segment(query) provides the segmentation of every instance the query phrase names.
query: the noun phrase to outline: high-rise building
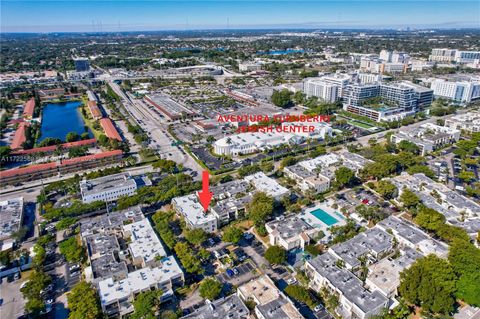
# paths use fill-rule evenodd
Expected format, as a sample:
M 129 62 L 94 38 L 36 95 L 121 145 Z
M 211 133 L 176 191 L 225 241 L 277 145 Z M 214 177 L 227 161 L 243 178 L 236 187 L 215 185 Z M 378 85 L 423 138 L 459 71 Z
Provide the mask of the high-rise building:
M 360 106 L 362 100 L 364 100 L 378 96 L 380 89 L 380 85 L 376 83 L 371 84 L 354 84 L 348 85 L 345 91 L 344 98 L 344 104 L 355 106 Z
M 307 97 L 315 96 L 327 102 L 333 102 L 337 101 L 339 97 L 338 94 L 339 87 L 337 85 L 329 83 L 321 79 L 309 79 L 304 82 L 304 88 L 303 90 Z
M 454 49 L 448 49 L 442 48 L 440 49 L 432 49 L 432 52 L 429 58 L 430 61 L 443 62 L 451 62 L 455 60 L 456 50 Z
M 480 79 L 472 79 L 469 81 L 448 81 L 444 79 L 436 79 L 432 81 L 431 88 L 433 90 L 433 94 L 436 96 L 447 98 L 455 101 L 467 103 L 480 98 Z
M 74 61 L 76 72 L 86 72 L 90 70 L 89 60 L 86 58 L 74 58 Z

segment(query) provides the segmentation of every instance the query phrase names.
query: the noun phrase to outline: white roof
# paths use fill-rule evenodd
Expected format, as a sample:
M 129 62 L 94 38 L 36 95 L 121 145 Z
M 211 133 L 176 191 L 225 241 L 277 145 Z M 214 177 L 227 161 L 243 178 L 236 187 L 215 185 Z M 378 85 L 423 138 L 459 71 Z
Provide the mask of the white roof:
M 183 273 L 174 257 L 170 256 L 163 259 L 161 266 L 153 268 L 145 268 L 129 273 L 127 277 L 123 280 L 115 281 L 111 277 L 107 279 L 103 280 L 98 283 L 98 287 L 100 298 L 102 304 L 107 304 L 120 299 L 128 298 L 131 294 L 145 290 L 152 286 L 158 286 Z
M 213 214 L 206 214 L 202 206 L 199 202 L 198 198 L 196 194 L 191 194 L 181 197 L 177 197 L 172 200 L 176 207 L 185 218 L 193 225 L 199 225 L 210 222 L 217 220 Z
M 161 243 L 150 224 L 147 218 L 139 221 L 129 224 L 123 226 L 123 230 L 131 233 L 131 242 L 129 245 L 133 258 L 142 258 L 144 262 L 148 262 L 154 260 L 158 255 L 163 257 L 167 255 Z
M 308 160 L 299 162 L 298 164 L 302 166 L 306 169 L 310 171 L 314 171 L 316 168 L 321 167 L 327 167 L 337 163 L 340 159 L 340 157 L 336 154 L 330 153 L 332 154 L 328 154 L 324 155 Z
M 274 198 L 289 194 L 289 190 L 281 185 L 275 180 L 267 176 L 263 172 L 259 172 L 252 175 L 247 176 L 243 179 L 248 182 L 253 184 L 257 190 L 264 192 L 268 195 L 274 197 Z

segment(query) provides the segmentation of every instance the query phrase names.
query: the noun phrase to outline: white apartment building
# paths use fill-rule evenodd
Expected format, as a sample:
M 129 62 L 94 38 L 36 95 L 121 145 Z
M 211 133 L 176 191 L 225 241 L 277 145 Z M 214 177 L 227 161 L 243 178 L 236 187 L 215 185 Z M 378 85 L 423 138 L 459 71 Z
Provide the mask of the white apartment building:
M 152 268 L 148 267 L 131 272 L 124 279 L 118 280 L 112 277 L 98 282 L 98 291 L 100 298 L 100 303 L 103 311 L 107 316 L 110 315 L 124 316 L 134 311 L 132 303 L 136 295 L 142 292 L 146 292 L 155 289 L 159 289 L 163 291 L 161 299 L 163 301 L 173 297 L 174 294 L 172 288 L 183 285 L 184 279 L 184 275 L 178 263 L 173 256 L 163 258 L 160 262 L 160 266 Z
M 312 239 L 314 239 L 318 236 L 320 229 L 311 226 L 300 218 L 295 215 L 281 220 L 276 220 L 266 223 L 265 227 L 269 235 L 269 241 L 270 245 L 278 245 L 288 251 L 296 248 L 300 248 L 304 249 L 305 245 L 308 245 Z
M 314 96 L 324 101 L 332 103 L 337 101 L 340 98 L 339 93 L 339 87 L 335 84 L 327 82 L 321 79 L 316 78 L 314 79 L 309 79 L 304 82 L 304 86 L 303 91 L 308 98 Z
M 238 65 L 239 67 L 239 71 L 242 72 L 247 72 L 260 71 L 262 67 L 262 65 L 258 63 L 250 63 L 246 62 L 248 63 L 242 63 Z
M 254 311 L 257 318 L 262 319 L 303 319 L 303 317 L 288 297 L 276 287 L 275 283 L 266 274 L 254 280 L 252 280 L 237 288 L 237 294 L 243 301 L 253 301 L 256 305 Z
M 472 112 L 474 111 L 463 114 L 456 115 L 445 120 L 445 126 L 452 129 L 461 130 L 471 133 L 476 132 L 480 132 L 480 111 Z
M 449 49 L 442 48 L 438 49 L 432 49 L 431 56 L 430 54 L 429 59 L 430 61 L 443 62 L 451 62 L 455 60 L 456 53 L 457 49 Z
M 19 197 L 15 198 L 5 199 L 0 202 L 0 235 L 1 251 L 13 248 L 15 240 L 11 236 L 20 229 L 22 225 L 24 213 L 24 201 L 23 197 Z
M 144 267 L 155 266 L 157 263 L 159 258 L 167 256 L 164 248 L 151 225 L 147 218 L 142 220 L 128 224 L 122 226 L 125 238 L 130 238 L 131 241 L 129 245 L 130 254 L 134 264 Z
M 290 195 L 290 191 L 286 188 L 282 186 L 274 179 L 267 176 L 262 172 L 258 172 L 247 176 L 243 179 L 247 182 L 250 183 L 254 186 L 257 191 L 263 192 L 270 196 L 279 202 L 284 196 Z
M 205 212 L 202 206 L 199 202 L 197 194 L 191 194 L 186 196 L 178 197 L 172 199 L 172 205 L 175 211 L 179 214 L 185 218 L 186 225 L 191 229 L 202 229 L 208 233 L 216 232 L 218 222 L 213 213 Z
M 305 167 L 297 164 L 291 166 L 285 167 L 283 171 L 285 175 L 294 180 L 295 180 L 300 189 L 304 192 L 312 190 L 316 193 L 322 193 L 327 191 L 330 187 L 330 179 L 324 176 L 317 172 L 307 170 Z
M 130 173 L 120 173 L 89 180 L 83 180 L 79 182 L 82 199 L 83 203 L 90 203 L 96 201 L 113 201 L 123 196 L 129 196 L 134 195 L 137 189 L 140 185 L 138 184 L 150 185 L 151 183 L 147 177 L 139 177 L 136 179 L 131 176 Z
M 475 100 L 480 98 L 480 79 L 473 78 L 469 81 L 448 81 L 444 79 L 434 79 L 431 84 L 431 89 L 433 89 L 435 96 L 447 98 L 456 101 L 465 103 L 469 103 Z
M 357 73 L 355 76 L 357 80 L 358 80 L 360 84 L 370 84 L 374 83 L 381 82 L 382 78 L 383 77 L 379 74 L 371 73 L 365 73 L 361 72 L 363 73 Z
M 457 142 L 460 137 L 460 131 L 446 126 L 441 126 L 431 123 L 425 123 L 416 128 L 409 131 L 403 131 L 396 133 L 391 136 L 391 142 L 397 144 L 405 140 L 416 144 L 420 149 L 420 154 L 423 156 L 445 145 Z

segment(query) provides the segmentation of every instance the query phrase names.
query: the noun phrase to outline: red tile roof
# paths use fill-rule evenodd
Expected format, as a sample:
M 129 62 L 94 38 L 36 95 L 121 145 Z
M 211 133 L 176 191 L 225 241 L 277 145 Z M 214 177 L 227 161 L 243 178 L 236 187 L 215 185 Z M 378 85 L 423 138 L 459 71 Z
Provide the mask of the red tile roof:
M 23 142 L 25 142 L 26 138 L 25 132 L 26 128 L 29 125 L 25 122 L 20 122 L 14 135 L 14 137 L 12 143 L 9 147 L 13 150 L 17 149 L 21 149 L 22 147 Z
M 29 118 L 33 117 L 35 105 L 35 101 L 34 98 L 30 98 L 25 104 L 23 114 L 24 117 L 29 117 Z
M 31 174 L 54 169 L 58 167 L 62 167 L 72 165 L 80 162 L 89 161 L 93 161 L 105 158 L 110 157 L 118 156 L 123 154 L 121 150 L 115 150 L 111 151 L 103 152 L 102 153 L 80 157 L 64 160 L 60 164 L 57 162 L 53 162 L 33 165 L 25 167 L 18 168 L 2 171 L 0 171 L 0 178 L 6 178 L 18 176 L 22 175 Z
M 88 100 L 87 105 L 93 118 L 97 119 L 102 117 L 102 114 L 100 110 L 95 101 L 89 101 Z
M 25 155 L 38 153 L 43 152 L 51 152 L 57 149 L 57 145 L 51 145 L 53 146 L 48 146 L 35 148 L 26 150 L 21 150 L 13 153 L 13 155 Z M 61 147 L 65 149 L 76 147 L 80 146 L 89 145 L 96 143 L 96 139 L 89 139 L 87 140 L 83 140 L 67 143 L 61 144 Z
M 103 118 L 99 120 L 102 127 L 105 132 L 105 135 L 109 138 L 116 139 L 120 141 L 122 141 L 122 139 L 119 134 L 112 121 L 108 118 Z
M 0 173 L 0 178 L 6 178 L 20 175 L 31 174 L 44 171 L 47 170 L 54 169 L 58 166 L 56 162 L 49 162 L 51 163 L 46 163 L 33 165 L 25 167 L 18 168 L 2 171 Z
M 96 154 L 79 157 L 74 158 L 70 159 L 66 159 L 61 162 L 60 166 L 66 166 L 74 164 L 81 162 L 90 161 L 92 161 L 109 157 L 118 156 L 116 155 L 121 155 L 124 153 L 120 150 L 112 150 L 114 151 L 109 151 Z

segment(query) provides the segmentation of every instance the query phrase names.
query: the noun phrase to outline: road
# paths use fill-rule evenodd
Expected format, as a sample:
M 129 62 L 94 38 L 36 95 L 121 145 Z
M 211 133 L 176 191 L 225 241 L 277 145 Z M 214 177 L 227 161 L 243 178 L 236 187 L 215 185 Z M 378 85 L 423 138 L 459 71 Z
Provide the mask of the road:
M 124 106 L 137 123 L 149 136 L 150 140 L 149 147 L 154 150 L 163 158 L 168 159 L 200 173 L 203 169 L 199 164 L 184 151 L 178 147 L 172 145 L 174 139 L 168 132 L 169 123 L 164 120 L 153 108 L 153 106 L 147 105 L 143 100 L 134 98 L 134 97 L 123 92 L 118 84 L 111 82 L 109 84 L 115 93 L 121 97 Z M 199 173 L 197 179 L 201 178 Z

